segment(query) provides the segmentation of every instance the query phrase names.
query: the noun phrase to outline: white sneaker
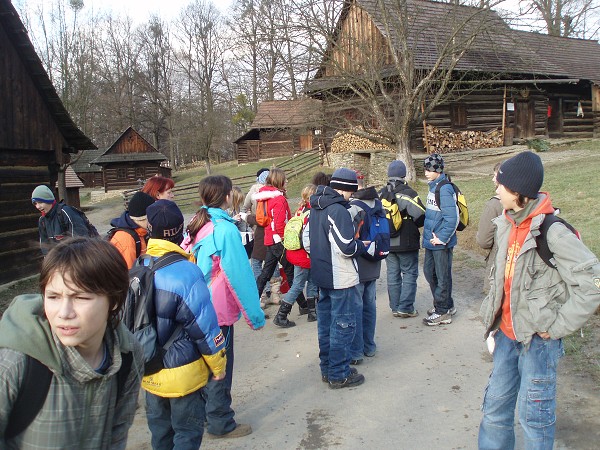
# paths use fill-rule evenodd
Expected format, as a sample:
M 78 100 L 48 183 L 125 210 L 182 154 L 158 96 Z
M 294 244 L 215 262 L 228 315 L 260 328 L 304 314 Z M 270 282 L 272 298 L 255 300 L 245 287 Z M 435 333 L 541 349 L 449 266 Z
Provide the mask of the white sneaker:
M 448 312 L 447 314 L 451 315 L 449 316 L 454 316 L 457 312 L 457 311 L 456 307 L 452 307 Z M 435 313 L 435 308 L 430 308 L 432 309 L 427 310 L 427 315 L 430 316 Z

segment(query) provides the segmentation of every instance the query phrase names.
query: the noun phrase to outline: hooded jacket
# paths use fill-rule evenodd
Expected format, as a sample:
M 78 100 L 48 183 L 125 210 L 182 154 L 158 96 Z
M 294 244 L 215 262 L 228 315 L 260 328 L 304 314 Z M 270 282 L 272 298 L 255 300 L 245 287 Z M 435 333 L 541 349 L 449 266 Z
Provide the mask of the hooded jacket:
M 310 269 L 310 256 L 304 248 L 302 248 L 295 250 L 286 250 L 285 255 L 286 259 L 294 266 L 298 266 L 305 269 Z M 307 224 L 310 216 L 310 205 L 309 203 L 302 206 L 296 211 L 295 216 L 302 216 L 304 213 L 304 227 Z
M 396 178 L 389 180 L 386 186 L 380 190 L 379 194 L 380 198 L 384 198 L 388 193 L 402 195 L 401 200 L 396 199 L 400 213 L 403 219 L 399 235 L 390 238 L 390 252 L 409 252 L 418 251 L 421 245 L 419 228 L 423 226 L 425 215 L 425 208 L 420 199 L 417 192 L 401 179 Z
M 356 223 L 356 220 L 360 220 L 361 214 L 366 214 L 362 208 L 358 204 L 354 204 L 354 200 L 361 200 L 371 208 L 376 207 L 376 202 L 379 198 L 377 191 L 374 187 L 368 187 L 359 190 L 353 194 L 350 200 L 350 206 L 349 211 L 354 223 Z M 372 261 L 368 260 L 363 257 L 358 257 L 356 260 L 358 265 L 359 279 L 360 283 L 363 283 L 375 280 L 379 278 L 381 269 L 381 261 Z
M 310 197 L 311 212 L 309 220 L 308 231 L 310 244 L 311 274 L 313 283 L 319 287 L 330 289 L 340 289 L 352 287 L 359 283 L 358 268 L 355 258 L 365 252 L 364 244 L 353 236 L 355 232 L 352 219 L 348 210 L 349 204 L 342 195 L 328 186 L 318 186 L 315 194 Z
M 206 208 L 212 219 L 200 229 L 192 243 L 188 238 L 182 244 L 183 248 L 190 249 L 203 275 L 202 279 L 208 287 L 213 306 L 217 314 L 219 326 L 230 326 L 239 320 L 242 313 L 251 329 L 258 329 L 264 326 L 265 322 L 264 313 L 261 309 L 255 279 L 238 231 L 232 218 L 222 208 Z
M 265 246 L 270 246 L 275 243 L 274 236 L 278 236 L 278 242 L 282 242 L 284 233 L 285 225 L 291 216 L 291 212 L 286 198 L 283 192 L 273 186 L 267 185 L 259 189 L 258 193 L 252 196 L 252 200 L 256 202 L 260 200 L 267 200 L 267 206 L 269 214 L 272 219 L 270 225 L 264 228 L 264 242 Z
M 63 239 L 67 237 L 78 236 L 88 236 L 89 232 L 81 216 L 68 206 L 61 202 L 55 203 L 48 213 L 40 217 L 38 224 L 40 239 L 40 246 L 43 254 L 46 255 L 52 246 L 56 245 Z
M 130 270 L 133 266 L 137 258 L 135 241 L 131 235 L 125 231 L 119 230 L 113 234 L 110 241 L 119 251 L 124 258 Z M 140 227 L 131 219 L 128 212 L 124 211 L 120 217 L 113 219 L 110 223 L 111 227 L 116 228 L 124 228 L 134 230 L 140 238 L 141 244 L 141 250 L 140 255 L 146 254 L 147 241 L 148 233 L 147 229 Z
M 511 216 L 512 212 L 506 212 L 492 221 L 497 226 L 496 240 L 498 247 L 491 273 L 491 288 L 480 309 L 480 313 L 486 329 L 485 338 L 501 324 L 503 302 L 510 298 L 510 317 L 516 340 L 526 345 L 530 343 L 532 336 L 538 332 L 548 332 L 552 339 L 558 339 L 568 335 L 579 329 L 596 310 L 600 304 L 600 264 L 594 254 L 567 228 L 563 224 L 558 222 L 549 227 L 546 238 L 557 264 L 557 269 L 549 267 L 537 254 L 535 237 L 539 235 L 539 228 L 547 212 L 552 210 L 550 198 L 546 193 L 540 193 L 539 197 L 532 206 L 533 211 L 523 243 L 514 261 L 514 266 L 510 271 L 509 297 L 505 293 L 507 251 L 510 245 L 509 237 L 513 228 L 518 226 Z
M 162 346 L 169 340 L 179 324 L 184 325 L 180 335 L 168 349 L 163 359 L 164 369 L 152 375 L 144 376 L 141 386 L 149 392 L 161 397 L 180 397 L 196 391 L 205 385 L 211 372 L 218 376 L 225 370 L 225 344 L 202 272 L 193 262 L 194 258 L 174 243 L 164 240 L 151 238 L 148 243 L 147 254 L 157 258 L 169 252 L 177 252 L 188 258 L 188 261 L 181 260 L 160 269 L 155 273 L 154 282 L 155 292 L 154 296 L 158 342 Z M 235 230 L 238 240 L 240 234 Z
M 428 183 L 429 189 L 426 204 L 425 219 L 423 233 L 423 248 L 430 250 L 440 250 L 456 246 L 457 242 L 456 231 L 459 221 L 459 213 L 454 190 L 450 184 L 443 185 L 440 189 L 440 206 L 437 205 L 435 199 L 435 191 L 438 184 L 442 181 L 448 179 L 447 175 L 442 173 L 437 179 Z M 433 232 L 445 245 L 433 245 L 430 241 L 433 237 Z
M 42 295 L 17 296 L 0 321 L 0 377 L 2 384 L 0 391 L 0 448 L 7 449 L 126 449 L 127 433 L 134 419 L 140 383 L 143 372 L 143 354 L 140 345 L 130 332 L 120 323 L 115 330 L 108 326 L 103 340 L 108 346 L 112 362 L 105 374 L 98 373 L 88 364 L 74 347 L 65 347 L 52 332 L 44 313 Z M 4 431 L 25 374 L 26 354 L 34 358 L 48 367 L 53 374 L 47 397 L 37 416 L 27 429 L 9 441 L 4 441 Z M 133 352 L 132 368 L 121 393 L 121 397 L 117 398 L 117 375 L 122 363 L 121 354 Z

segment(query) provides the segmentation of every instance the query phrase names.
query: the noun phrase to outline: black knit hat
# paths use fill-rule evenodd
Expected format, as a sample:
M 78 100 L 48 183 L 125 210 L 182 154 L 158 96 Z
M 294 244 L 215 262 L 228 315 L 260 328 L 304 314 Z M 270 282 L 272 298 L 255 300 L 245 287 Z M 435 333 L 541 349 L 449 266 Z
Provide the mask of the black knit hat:
M 331 178 L 329 185 L 332 189 L 335 189 L 348 192 L 355 192 L 358 190 L 358 186 L 357 175 L 355 171 L 347 168 L 340 168 L 335 170 Z
M 149 228 L 151 238 L 161 239 L 169 241 L 179 245 L 183 239 L 184 218 L 182 213 L 175 203 L 169 200 L 160 199 L 156 201 L 147 208 L 148 230 Z
M 258 177 L 264 172 L 269 171 L 269 169 L 267 168 L 262 168 L 258 170 L 256 174 L 256 177 Z
M 147 207 L 154 203 L 155 199 L 151 196 L 143 192 L 139 191 L 133 195 L 129 202 L 128 207 L 128 212 L 131 217 L 141 218 L 146 216 L 146 211 Z
M 538 193 L 543 183 L 544 174 L 543 165 L 540 157 L 536 154 L 529 151 L 525 151 L 503 162 L 500 167 L 496 176 L 496 181 L 512 191 L 522 195 L 528 198 L 534 199 L 538 197 Z
M 442 157 L 440 154 L 434 153 L 425 158 L 424 163 L 424 167 L 425 171 L 442 173 L 444 169 L 444 162 Z

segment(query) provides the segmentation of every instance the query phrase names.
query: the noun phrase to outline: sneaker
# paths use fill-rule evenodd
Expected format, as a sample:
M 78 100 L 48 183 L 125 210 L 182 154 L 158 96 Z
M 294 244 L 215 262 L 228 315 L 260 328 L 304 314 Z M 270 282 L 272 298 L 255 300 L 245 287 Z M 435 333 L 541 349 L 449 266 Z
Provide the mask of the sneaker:
M 342 380 L 336 381 L 329 380 L 329 389 L 340 389 L 342 388 L 358 386 L 364 383 L 365 379 L 362 374 L 354 373 L 350 373 L 348 377 Z
M 442 315 L 435 313 L 434 313 L 423 319 L 423 321 L 426 325 L 431 326 L 437 326 L 443 324 L 450 324 L 452 321 L 452 317 L 450 313 L 442 314 Z
M 404 318 L 410 318 L 417 317 L 418 315 L 418 311 L 416 310 L 414 310 L 410 312 L 398 311 L 397 310 L 394 314 L 395 317 Z
M 237 423 L 236 428 L 229 432 L 222 435 L 216 435 L 208 432 L 204 435 L 210 439 L 216 439 L 237 438 L 242 437 L 248 435 L 252 433 L 252 427 L 248 424 L 243 424 Z
M 363 360 L 364 359 L 361 358 L 357 359 L 351 359 L 350 364 L 353 365 L 358 365 L 362 364 Z
M 355 374 L 359 373 L 358 372 L 356 368 L 350 367 L 350 375 Z M 328 377 L 327 375 L 322 375 L 322 381 L 326 383 L 328 383 L 329 382 Z
M 449 315 L 454 316 L 457 312 L 457 311 L 456 307 L 452 307 L 448 312 Z M 427 311 L 427 315 L 430 316 L 435 313 L 435 308 L 432 308 Z

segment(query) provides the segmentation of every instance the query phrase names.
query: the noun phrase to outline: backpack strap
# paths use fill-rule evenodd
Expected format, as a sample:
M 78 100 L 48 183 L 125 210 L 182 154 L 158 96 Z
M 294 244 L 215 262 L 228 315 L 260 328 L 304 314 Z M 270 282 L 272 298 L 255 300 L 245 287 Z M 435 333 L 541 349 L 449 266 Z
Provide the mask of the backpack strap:
M 442 208 L 440 206 L 440 191 L 442 186 L 449 184 L 451 185 L 455 193 L 455 195 L 458 195 L 458 188 L 451 181 L 447 180 L 443 180 L 436 185 L 435 192 L 435 201 L 438 208 Z
M 125 383 L 131 371 L 132 364 L 133 360 L 133 351 L 125 353 L 121 353 L 122 361 L 121 367 L 117 373 L 117 403 L 122 395 L 124 389 Z
M 136 258 L 141 255 L 141 239 L 138 233 L 134 230 L 130 228 L 120 227 L 114 227 L 109 230 L 107 234 L 109 242 L 117 231 L 121 231 L 125 232 L 131 236 L 135 243 L 136 249 Z
M 557 222 L 561 223 L 577 236 L 579 236 L 575 228 L 563 219 L 553 214 L 546 214 L 539 228 L 539 235 L 535 237 L 536 243 L 536 250 L 541 259 L 550 267 L 556 269 L 557 267 L 553 252 L 550 250 L 547 239 L 547 232 L 551 225 Z
M 25 373 L 14 405 L 10 414 L 4 435 L 4 439 L 8 440 L 22 433 L 33 421 L 41 409 L 46 399 L 53 376 L 49 368 L 36 359 L 26 354 L 25 367 Z

